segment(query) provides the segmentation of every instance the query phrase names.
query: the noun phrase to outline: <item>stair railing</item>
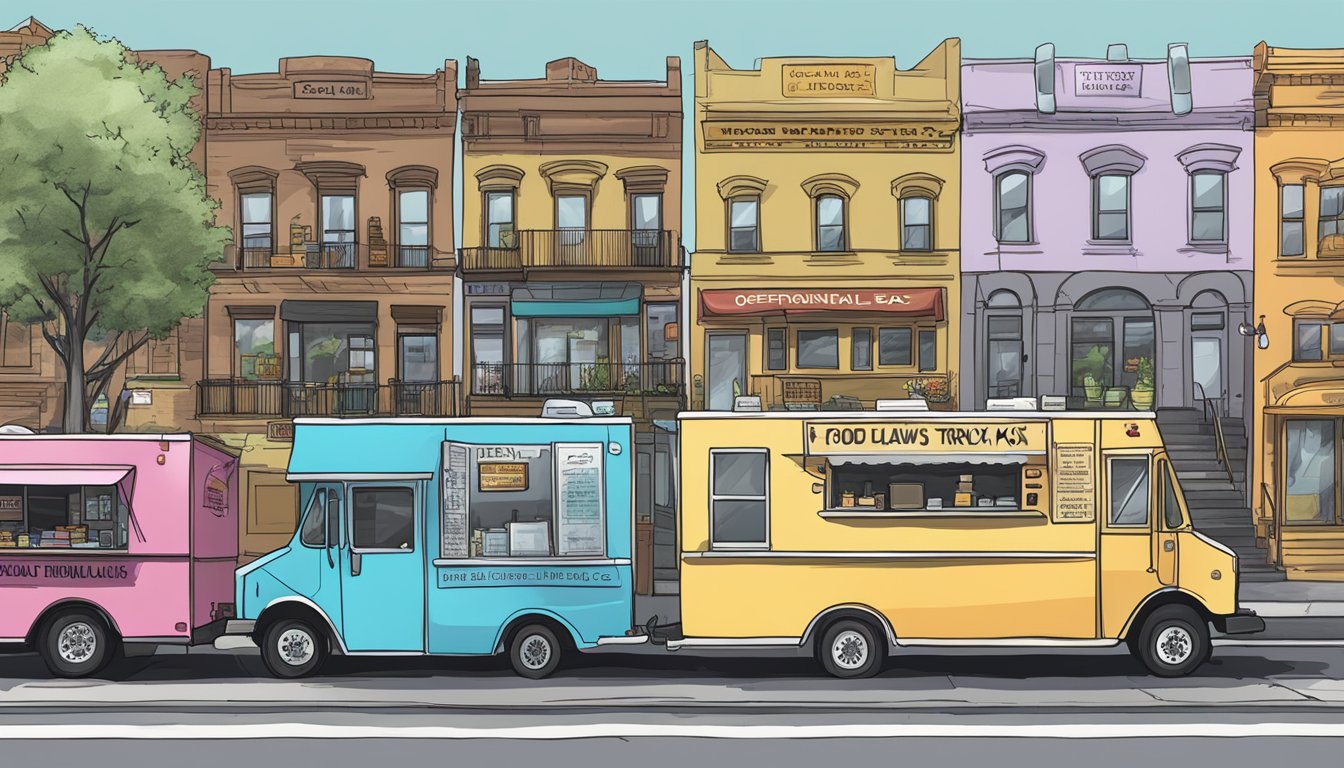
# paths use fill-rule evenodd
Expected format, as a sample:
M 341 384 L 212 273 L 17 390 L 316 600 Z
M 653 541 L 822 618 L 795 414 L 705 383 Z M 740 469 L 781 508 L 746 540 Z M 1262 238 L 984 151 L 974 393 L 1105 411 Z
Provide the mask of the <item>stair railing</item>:
M 1194 385 L 1200 394 L 1198 398 L 1201 402 L 1204 422 L 1212 421 L 1214 429 L 1216 456 L 1226 473 L 1230 484 L 1236 488 L 1236 484 L 1219 411 L 1218 403 L 1222 398 L 1209 398 L 1201 385 L 1197 381 Z
M 1267 509 L 1269 513 L 1266 535 L 1266 548 L 1270 562 L 1278 561 L 1277 554 L 1271 546 L 1271 541 L 1276 548 L 1279 541 L 1276 529 L 1278 524 L 1277 511 L 1274 501 L 1274 495 L 1270 490 L 1266 482 L 1262 482 L 1260 487 L 1262 508 Z

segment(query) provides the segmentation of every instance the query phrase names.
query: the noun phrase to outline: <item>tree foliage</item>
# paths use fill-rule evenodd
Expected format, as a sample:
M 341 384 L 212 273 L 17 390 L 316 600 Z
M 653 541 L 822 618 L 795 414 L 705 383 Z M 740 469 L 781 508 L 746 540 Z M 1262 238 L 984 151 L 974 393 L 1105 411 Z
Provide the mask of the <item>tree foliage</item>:
M 81 27 L 24 51 L 0 83 L 0 303 L 14 320 L 36 324 L 66 368 L 65 431 L 82 431 L 88 427 L 87 405 L 106 389 L 125 360 L 150 339 L 166 336 L 185 317 L 198 315 L 204 307 L 213 278 L 209 269 L 231 238 L 228 228 L 214 226 L 217 203 L 207 195 L 204 175 L 188 158 L 200 135 L 202 122 L 190 103 L 199 90 L 188 76 L 171 81 L 159 66 L 143 63 L 120 43 Z

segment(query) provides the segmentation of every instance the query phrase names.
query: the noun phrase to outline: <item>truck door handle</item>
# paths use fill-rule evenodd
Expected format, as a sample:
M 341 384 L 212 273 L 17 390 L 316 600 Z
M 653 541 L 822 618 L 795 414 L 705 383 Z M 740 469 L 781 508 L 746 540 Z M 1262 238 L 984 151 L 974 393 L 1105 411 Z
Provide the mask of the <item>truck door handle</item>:
M 1170 540 L 1163 541 L 1163 548 L 1165 552 L 1170 552 L 1174 551 L 1174 542 Z
M 351 551 L 350 556 L 350 572 L 351 576 L 359 576 L 362 568 L 362 556 L 360 553 Z

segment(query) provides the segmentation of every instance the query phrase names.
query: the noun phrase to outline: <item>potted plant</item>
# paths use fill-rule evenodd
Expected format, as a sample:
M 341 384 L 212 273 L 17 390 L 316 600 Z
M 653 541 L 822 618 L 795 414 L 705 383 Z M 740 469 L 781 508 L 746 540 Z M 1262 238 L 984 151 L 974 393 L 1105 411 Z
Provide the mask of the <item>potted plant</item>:
M 1131 394 L 1131 399 L 1135 408 L 1139 410 L 1151 410 L 1155 401 L 1155 385 L 1153 361 L 1150 357 L 1145 356 L 1138 358 L 1137 367 L 1137 378 Z

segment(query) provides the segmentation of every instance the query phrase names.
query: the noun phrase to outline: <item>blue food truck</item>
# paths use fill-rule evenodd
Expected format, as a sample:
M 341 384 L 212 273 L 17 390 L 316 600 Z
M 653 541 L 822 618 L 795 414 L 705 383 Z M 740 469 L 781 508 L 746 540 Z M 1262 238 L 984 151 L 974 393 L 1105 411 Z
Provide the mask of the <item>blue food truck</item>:
M 296 419 L 287 480 L 299 484 L 302 515 L 290 544 L 236 571 L 237 631 L 252 635 L 270 672 L 283 678 L 312 674 L 328 655 L 483 655 L 506 653 L 518 674 L 539 679 L 555 671 L 564 654 L 605 644 L 644 642 L 648 637 L 633 627 L 632 422 L 627 418 L 593 417 L 584 404 L 548 404 L 541 418 L 355 419 Z

